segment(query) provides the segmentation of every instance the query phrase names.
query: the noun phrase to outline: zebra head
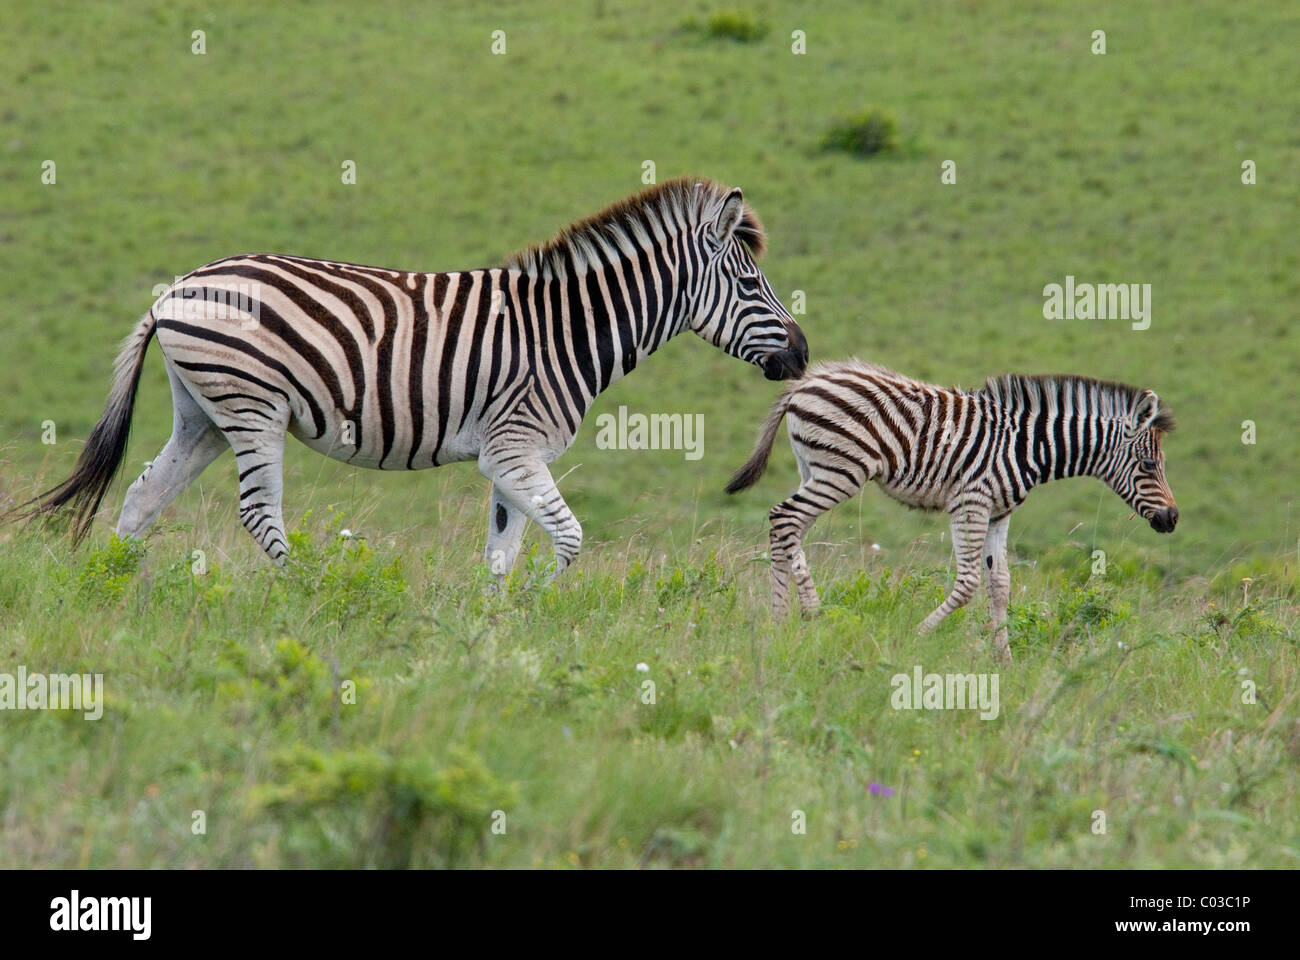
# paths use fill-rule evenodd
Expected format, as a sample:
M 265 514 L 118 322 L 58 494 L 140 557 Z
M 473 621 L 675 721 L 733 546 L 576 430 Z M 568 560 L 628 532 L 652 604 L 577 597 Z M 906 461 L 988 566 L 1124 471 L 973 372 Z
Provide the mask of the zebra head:
M 734 189 L 722 196 L 711 213 L 706 212 L 695 230 L 697 268 L 691 282 L 690 328 L 702 338 L 722 348 L 725 352 L 760 367 L 769 381 L 796 378 L 805 372 L 809 356 L 806 338 L 757 265 L 754 255 L 762 252 L 764 239 L 761 225 L 745 204 L 740 189 Z
M 1161 407 L 1158 396 L 1150 390 L 1144 390 L 1139 395 L 1125 425 L 1119 452 L 1107 481 L 1114 491 L 1158 532 L 1168 533 L 1174 530 L 1180 514 L 1164 475 L 1165 458 L 1161 446 L 1162 436 L 1173 429 L 1174 422 L 1170 413 Z

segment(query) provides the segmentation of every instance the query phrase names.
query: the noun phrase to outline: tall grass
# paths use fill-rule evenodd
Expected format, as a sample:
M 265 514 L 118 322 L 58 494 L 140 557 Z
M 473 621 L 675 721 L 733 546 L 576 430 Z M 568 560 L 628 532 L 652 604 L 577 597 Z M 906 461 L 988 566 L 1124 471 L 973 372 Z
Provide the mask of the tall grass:
M 673 551 L 629 541 L 591 545 L 567 577 L 547 587 L 535 578 L 547 550 L 535 543 L 504 591 L 492 590 L 477 558 L 482 532 L 478 497 L 452 498 L 438 518 L 397 531 L 343 517 L 322 496 L 297 529 L 289 569 L 272 570 L 225 505 L 204 513 L 196 495 L 140 550 L 99 534 L 76 556 L 58 536 L 21 533 L 0 544 L 0 614 L 7 626 L 4 663 L 33 671 L 104 673 L 107 705 L 99 722 L 60 712 L 7 713 L 0 724 L 0 861 L 7 866 L 990 866 L 1293 866 L 1297 848 L 1296 604 L 1288 591 L 1204 582 L 1171 590 L 1135 569 L 1089 578 L 1082 560 L 1018 558 L 1011 626 L 1016 663 L 1000 671 L 1000 716 L 982 721 L 973 710 L 894 710 L 890 678 L 901 671 L 992 673 L 982 600 L 957 614 L 934 637 L 916 639 L 913 627 L 942 595 L 949 575 L 941 543 L 917 544 L 911 556 L 883 558 L 832 527 L 809 551 L 826 603 L 816 621 L 769 622 L 761 530 L 707 531 Z M 207 572 L 192 573 L 196 528 L 210 545 Z M 1257 684 L 1257 703 L 1242 703 L 1243 679 Z

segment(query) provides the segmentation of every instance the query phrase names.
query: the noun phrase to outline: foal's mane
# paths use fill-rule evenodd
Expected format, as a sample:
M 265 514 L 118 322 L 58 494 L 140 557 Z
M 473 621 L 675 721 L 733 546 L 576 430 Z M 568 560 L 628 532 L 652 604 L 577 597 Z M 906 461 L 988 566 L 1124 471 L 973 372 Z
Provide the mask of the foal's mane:
M 1059 388 L 1072 391 L 1081 387 L 1088 393 L 1094 404 L 1104 417 L 1119 419 L 1127 417 L 1145 392 L 1145 388 L 1119 382 L 1102 380 L 1084 376 L 1058 374 L 1054 375 L 1033 375 L 1006 374 L 987 379 L 983 391 L 998 401 L 1010 401 L 1016 399 L 1035 400 L 1046 405 L 1050 397 L 1053 403 Z M 1173 416 L 1161 400 L 1153 428 L 1163 433 L 1171 432 L 1176 425 Z

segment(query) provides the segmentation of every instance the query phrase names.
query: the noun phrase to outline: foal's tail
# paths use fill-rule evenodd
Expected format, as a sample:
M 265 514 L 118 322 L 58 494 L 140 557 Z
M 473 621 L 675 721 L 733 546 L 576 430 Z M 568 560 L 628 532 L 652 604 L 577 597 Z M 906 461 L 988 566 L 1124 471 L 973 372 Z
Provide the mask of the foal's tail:
M 726 492 L 732 494 L 750 487 L 760 478 L 766 467 L 779 426 L 787 411 L 790 401 L 790 391 L 787 389 L 772 407 L 760 431 L 757 443 L 749 459 L 733 476 L 726 487 Z
M 6 513 L 0 521 L 31 520 L 54 513 L 71 501 L 74 510 L 72 528 L 74 546 L 83 540 L 98 509 L 121 464 L 126 450 L 135 398 L 148 344 L 155 332 L 156 320 L 151 309 L 123 343 L 115 362 L 113 383 L 104 412 L 85 443 L 71 476 L 53 488 Z

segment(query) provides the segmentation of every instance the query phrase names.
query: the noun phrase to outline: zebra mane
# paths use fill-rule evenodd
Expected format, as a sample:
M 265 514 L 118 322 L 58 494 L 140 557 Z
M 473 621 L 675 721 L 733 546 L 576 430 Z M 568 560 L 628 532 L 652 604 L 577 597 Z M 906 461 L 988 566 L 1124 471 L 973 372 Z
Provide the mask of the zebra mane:
M 1029 375 L 1005 374 L 998 377 L 989 377 L 982 391 L 998 403 L 1020 403 L 1054 404 L 1058 388 L 1069 390 L 1083 389 L 1087 391 L 1094 407 L 1104 419 L 1128 419 L 1146 390 L 1133 385 L 1074 375 Z M 1174 417 L 1160 400 L 1157 416 L 1152 426 L 1165 434 L 1175 429 Z
M 650 187 L 566 227 L 551 241 L 511 254 L 505 259 L 504 267 L 538 275 L 548 268 L 555 272 L 569 272 L 576 266 L 580 276 L 591 264 L 603 261 L 600 251 L 605 245 L 624 250 L 643 248 L 651 244 L 656 235 L 674 236 L 684 227 L 694 226 L 716 216 L 730 193 L 730 189 L 708 178 L 678 177 Z M 765 249 L 765 233 L 756 215 L 747 204 L 735 234 L 749 249 L 755 258 L 760 257 Z

